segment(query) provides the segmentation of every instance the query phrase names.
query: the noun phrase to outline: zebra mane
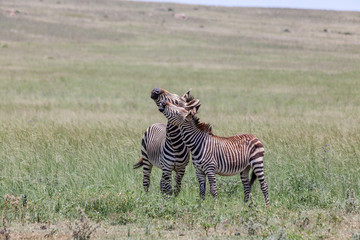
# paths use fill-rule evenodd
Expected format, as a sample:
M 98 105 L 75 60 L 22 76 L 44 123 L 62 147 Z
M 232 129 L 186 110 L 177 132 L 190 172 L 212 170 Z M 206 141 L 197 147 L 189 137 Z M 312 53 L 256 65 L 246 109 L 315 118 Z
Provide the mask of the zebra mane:
M 212 130 L 212 126 L 209 124 L 204 123 L 200 122 L 199 118 L 195 116 L 193 116 L 193 120 L 195 124 L 196 127 L 200 130 L 206 133 L 210 133 L 208 134 L 213 135 Z

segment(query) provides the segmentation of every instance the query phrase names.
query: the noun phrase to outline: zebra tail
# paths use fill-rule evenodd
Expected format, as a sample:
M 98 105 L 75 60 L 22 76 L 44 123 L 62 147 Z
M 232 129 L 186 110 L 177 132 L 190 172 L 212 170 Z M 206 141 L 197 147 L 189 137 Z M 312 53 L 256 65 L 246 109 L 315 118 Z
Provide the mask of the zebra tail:
M 134 163 L 133 169 L 137 169 L 144 165 L 143 160 L 143 158 L 139 158 L 141 159 L 135 164 Z
M 253 170 L 252 173 L 250 182 L 250 186 L 252 186 L 255 181 L 257 177 L 255 173 L 254 172 Z

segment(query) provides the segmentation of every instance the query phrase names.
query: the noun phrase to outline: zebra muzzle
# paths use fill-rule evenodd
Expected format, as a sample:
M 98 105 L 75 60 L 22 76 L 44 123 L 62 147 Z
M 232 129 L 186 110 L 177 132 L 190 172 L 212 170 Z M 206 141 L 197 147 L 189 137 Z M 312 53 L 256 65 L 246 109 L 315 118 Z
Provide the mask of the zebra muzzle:
M 150 97 L 154 100 L 156 100 L 162 92 L 162 90 L 158 88 L 156 88 L 152 90 L 151 95 Z

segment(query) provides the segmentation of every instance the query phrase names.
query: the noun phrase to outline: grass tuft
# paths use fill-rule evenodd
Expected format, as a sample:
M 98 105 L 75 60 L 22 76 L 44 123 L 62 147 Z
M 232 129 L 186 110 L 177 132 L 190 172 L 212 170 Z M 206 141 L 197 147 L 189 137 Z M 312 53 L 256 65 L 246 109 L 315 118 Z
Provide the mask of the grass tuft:
M 93 226 L 81 208 L 78 208 L 79 216 L 79 221 L 76 221 L 72 224 L 68 224 L 68 228 L 72 231 L 72 235 L 73 239 L 77 240 L 81 240 L 90 239 L 92 234 L 95 232 L 98 227 L 99 226 Z

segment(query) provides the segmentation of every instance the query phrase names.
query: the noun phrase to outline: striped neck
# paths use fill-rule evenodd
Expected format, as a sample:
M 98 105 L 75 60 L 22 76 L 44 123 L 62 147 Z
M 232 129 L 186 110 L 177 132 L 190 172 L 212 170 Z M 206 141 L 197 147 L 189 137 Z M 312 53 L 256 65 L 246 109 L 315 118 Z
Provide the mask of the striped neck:
M 180 128 L 183 140 L 187 146 L 191 151 L 193 156 L 193 158 L 198 156 L 199 152 L 199 149 L 201 149 L 201 146 L 204 141 L 209 137 L 210 137 L 210 134 L 199 129 L 193 121 L 188 121 L 180 125 Z

